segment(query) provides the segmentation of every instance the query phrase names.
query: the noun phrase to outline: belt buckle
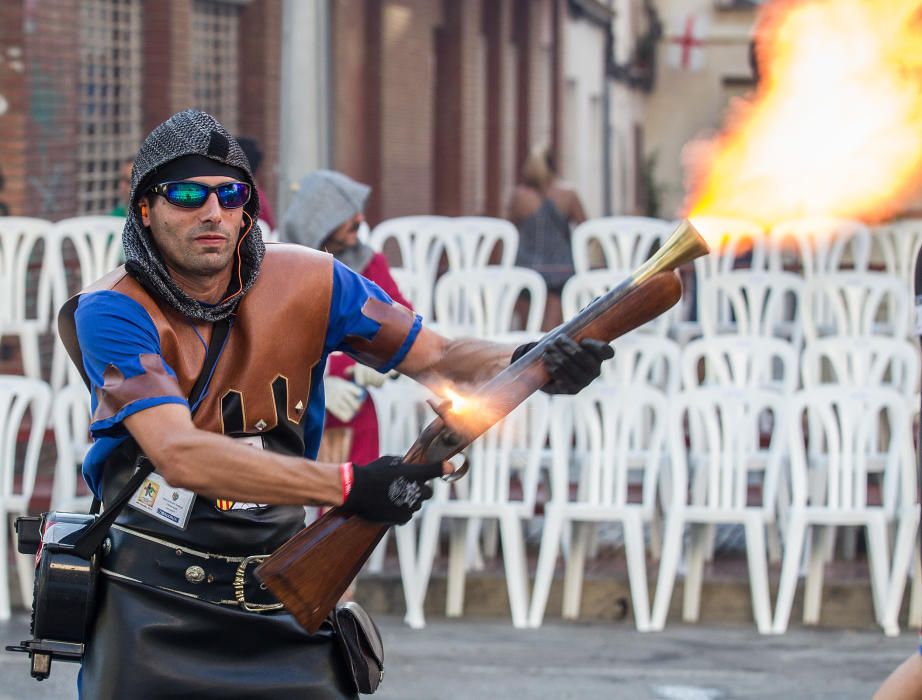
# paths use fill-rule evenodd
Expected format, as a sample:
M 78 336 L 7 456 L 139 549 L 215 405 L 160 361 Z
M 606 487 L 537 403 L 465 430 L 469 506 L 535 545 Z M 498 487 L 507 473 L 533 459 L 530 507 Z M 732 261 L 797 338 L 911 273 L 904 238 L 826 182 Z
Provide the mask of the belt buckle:
M 234 596 L 237 603 L 243 610 L 251 612 L 263 612 L 281 609 L 284 607 L 282 603 L 264 604 L 250 603 L 246 601 L 244 584 L 246 569 L 251 563 L 264 561 L 269 555 L 252 555 L 243 559 L 238 566 L 235 573 L 232 585 Z

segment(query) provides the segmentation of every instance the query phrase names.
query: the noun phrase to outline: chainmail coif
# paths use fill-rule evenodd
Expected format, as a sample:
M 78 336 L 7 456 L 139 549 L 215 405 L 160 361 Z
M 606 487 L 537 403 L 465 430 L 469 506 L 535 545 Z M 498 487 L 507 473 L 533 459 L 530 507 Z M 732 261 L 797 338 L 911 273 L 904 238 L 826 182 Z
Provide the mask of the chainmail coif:
M 256 222 L 259 214 L 258 198 L 248 160 L 239 144 L 213 116 L 199 110 L 188 109 L 174 115 L 154 129 L 143 142 L 134 161 L 127 218 L 123 232 L 123 243 L 127 270 L 150 292 L 190 319 L 214 323 L 231 315 L 240 301 L 256 280 L 265 251 L 260 229 Z M 252 219 L 252 227 L 240 248 L 240 259 L 242 287 L 237 294 L 215 305 L 205 305 L 187 295 L 171 277 L 150 233 L 141 221 L 137 202 L 150 186 L 157 184 L 156 172 L 158 168 L 180 156 L 195 154 L 241 169 L 254 192 L 243 209 Z M 249 221 L 244 215 L 244 230 Z M 237 275 L 231 276 L 236 284 Z

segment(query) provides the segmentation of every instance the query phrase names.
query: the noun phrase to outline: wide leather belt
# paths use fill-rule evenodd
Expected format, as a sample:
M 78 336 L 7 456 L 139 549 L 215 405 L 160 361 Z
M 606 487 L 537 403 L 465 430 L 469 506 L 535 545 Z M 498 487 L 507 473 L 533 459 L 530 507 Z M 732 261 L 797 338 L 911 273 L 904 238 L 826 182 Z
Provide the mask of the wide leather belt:
M 220 605 L 236 606 L 250 612 L 265 612 L 282 609 L 282 605 L 252 574 L 254 567 L 269 555 L 256 555 L 244 557 L 225 556 L 193 549 L 117 525 L 113 525 L 103 549 L 101 572 L 110 577 L 134 582 Z

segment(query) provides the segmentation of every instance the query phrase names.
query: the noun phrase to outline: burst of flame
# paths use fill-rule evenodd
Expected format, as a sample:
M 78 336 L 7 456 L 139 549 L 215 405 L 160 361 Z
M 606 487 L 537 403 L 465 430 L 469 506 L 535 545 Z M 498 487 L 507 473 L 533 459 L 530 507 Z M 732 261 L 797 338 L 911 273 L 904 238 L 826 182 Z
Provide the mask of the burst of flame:
M 736 217 L 769 226 L 782 220 L 812 216 L 833 216 L 875 221 L 894 215 L 917 192 L 922 179 L 922 0 L 777 0 L 766 5 L 757 26 L 756 42 L 761 80 L 753 99 L 733 104 L 726 128 L 713 140 L 693 142 L 687 152 L 690 195 L 686 207 L 689 216 Z
M 440 393 L 446 398 L 451 401 L 451 410 L 454 414 L 461 415 L 473 412 L 476 408 L 477 402 L 459 393 L 452 388 L 446 386 Z

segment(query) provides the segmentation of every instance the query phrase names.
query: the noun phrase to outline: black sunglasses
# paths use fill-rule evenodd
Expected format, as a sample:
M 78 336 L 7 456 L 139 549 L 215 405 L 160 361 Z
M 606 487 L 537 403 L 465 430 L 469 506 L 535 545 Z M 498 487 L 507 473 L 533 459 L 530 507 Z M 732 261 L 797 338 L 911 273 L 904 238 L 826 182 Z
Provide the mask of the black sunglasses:
M 192 181 L 171 181 L 152 186 L 149 191 L 164 197 L 170 203 L 179 207 L 192 209 L 202 207 L 212 192 L 216 194 L 220 206 L 226 209 L 234 209 L 242 207 L 249 201 L 251 194 L 251 188 L 249 184 L 241 182 L 229 182 L 211 186 Z

